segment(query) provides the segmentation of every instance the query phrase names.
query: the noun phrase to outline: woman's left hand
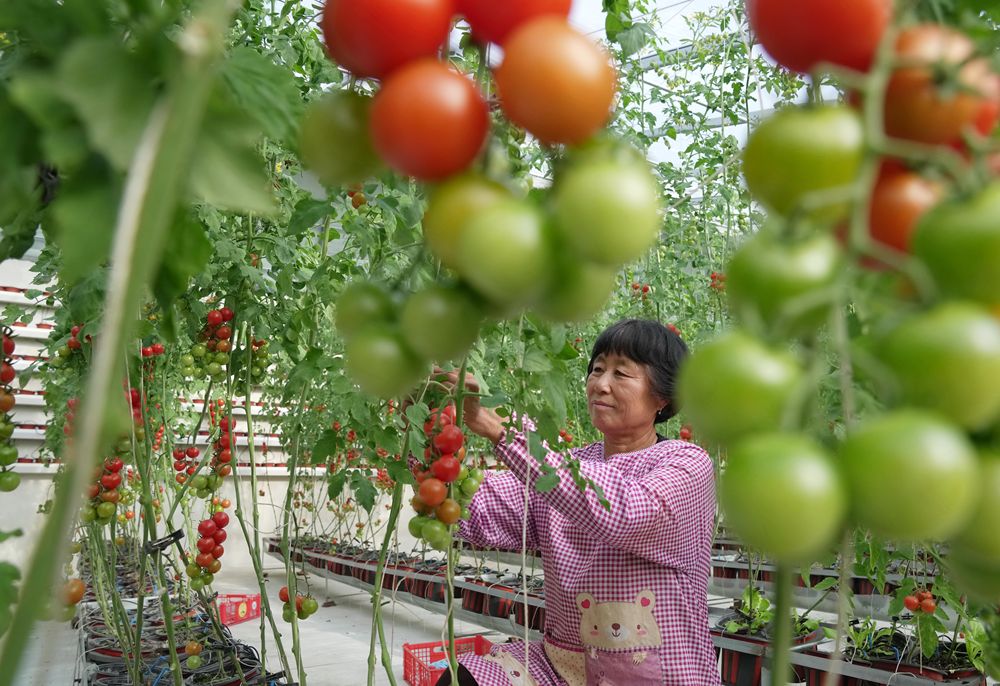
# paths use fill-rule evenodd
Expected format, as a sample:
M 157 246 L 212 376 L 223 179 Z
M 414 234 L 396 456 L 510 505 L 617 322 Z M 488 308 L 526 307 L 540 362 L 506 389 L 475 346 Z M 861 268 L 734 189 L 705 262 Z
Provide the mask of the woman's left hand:
M 464 379 L 463 412 L 462 420 L 465 426 L 469 431 L 488 439 L 495 444 L 501 440 L 505 431 L 505 421 L 492 409 L 483 407 L 479 400 L 480 387 L 478 382 L 472 374 L 467 372 Z M 453 393 L 458 381 L 458 372 L 454 370 L 447 372 L 435 367 L 434 378 L 447 388 L 449 392 Z

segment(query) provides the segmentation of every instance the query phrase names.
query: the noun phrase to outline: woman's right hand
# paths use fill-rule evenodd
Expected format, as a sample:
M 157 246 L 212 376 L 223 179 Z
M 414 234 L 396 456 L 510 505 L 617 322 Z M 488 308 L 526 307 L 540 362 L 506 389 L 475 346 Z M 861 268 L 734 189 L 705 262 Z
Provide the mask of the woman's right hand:
M 480 387 L 473 374 L 466 372 L 463 389 L 468 393 L 463 396 L 463 423 L 468 430 L 491 441 L 495 445 L 502 439 L 506 430 L 505 421 L 495 410 L 482 406 L 479 397 Z M 458 372 L 454 370 L 447 372 L 435 367 L 434 378 L 447 388 L 449 392 L 453 393 L 458 381 Z

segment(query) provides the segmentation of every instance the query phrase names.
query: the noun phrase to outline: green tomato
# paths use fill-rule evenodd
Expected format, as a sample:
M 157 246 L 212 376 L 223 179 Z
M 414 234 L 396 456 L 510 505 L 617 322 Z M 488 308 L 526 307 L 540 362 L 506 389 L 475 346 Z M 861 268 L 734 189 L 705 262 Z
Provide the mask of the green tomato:
M 590 261 L 612 267 L 617 267 L 641 257 L 656 241 L 663 223 L 660 214 L 660 188 L 647 163 L 641 159 L 601 159 L 595 156 L 570 163 L 556 180 L 552 198 L 555 228 L 560 238 L 579 256 Z
M 421 537 L 430 544 L 434 541 L 446 537 L 450 539 L 450 535 L 446 526 L 441 522 L 435 519 L 428 519 L 424 523 L 421 532 Z
M 460 265 L 458 247 L 467 222 L 487 208 L 511 198 L 510 194 L 502 185 L 488 180 L 477 174 L 470 173 L 455 176 L 445 181 L 435 188 L 429 199 L 422 225 L 425 242 L 432 253 L 447 267 L 458 270 Z
M 465 225 L 457 249 L 458 271 L 476 290 L 497 305 L 507 308 L 514 308 L 529 304 L 543 293 L 548 280 L 551 255 L 545 233 L 543 215 L 531 204 L 511 200 L 492 204 L 474 215 Z
M 221 486 L 222 482 L 222 478 L 217 474 L 213 473 L 206 476 L 206 480 L 207 484 L 206 487 L 210 490 L 216 490 Z
M 202 667 L 203 663 L 203 658 L 199 655 L 191 655 L 186 658 L 185 663 L 184 662 L 186 668 L 192 670 L 196 670 Z
M 979 462 L 980 474 L 977 485 L 978 492 L 972 516 L 950 541 L 950 554 L 960 554 L 969 561 L 980 565 L 1000 568 L 1000 453 L 988 452 L 983 454 Z
M 317 600 L 311 596 L 306 596 L 302 602 L 302 609 L 304 613 L 308 616 L 313 614 L 318 611 L 319 605 Z
M 0 466 L 9 466 L 15 463 L 18 457 L 18 452 L 16 447 L 10 444 L 6 444 L 1 446 L 0 447 Z
M 287 623 L 292 623 L 296 615 L 295 609 L 286 603 L 282 611 L 282 616 L 283 620 Z
M 925 411 L 903 409 L 871 419 L 850 434 L 841 446 L 840 457 L 851 496 L 852 508 L 858 523 L 869 528 L 878 535 L 900 541 L 940 540 L 958 532 L 972 514 L 976 503 L 979 476 L 975 450 L 963 433 L 937 415 Z
M 535 307 L 536 311 L 547 319 L 563 322 L 582 322 L 590 319 L 602 310 L 616 284 L 617 273 L 615 269 L 578 259 L 564 260 L 556 270 L 547 290 Z
M 206 488 L 198 489 L 195 492 L 196 497 L 201 499 L 206 498 L 211 494 L 210 490 Z
M 114 517 L 117 509 L 116 503 L 110 502 L 103 502 L 98 505 L 96 509 L 98 517 L 102 519 L 110 519 Z
M 96 520 L 97 514 L 95 508 L 88 505 L 86 505 L 81 508 L 80 513 L 80 520 L 84 523 L 90 523 Z
M 195 358 L 202 358 L 206 356 L 207 350 L 206 346 L 202 343 L 198 343 L 192 346 L 190 354 Z
M 196 376 L 196 369 L 192 366 L 187 366 L 182 368 L 181 372 L 183 376 L 188 377 L 192 377 Z
M 185 354 L 181 356 L 179 363 L 183 367 L 193 367 L 195 363 L 194 355 L 190 354 Z
M 197 576 L 190 579 L 190 586 L 192 590 L 197 591 L 204 589 L 205 584 L 201 576 Z
M 432 285 L 411 295 L 404 304 L 400 316 L 400 323 L 405 340 L 414 351 L 428 359 L 444 362 L 461 356 L 472 346 L 478 334 L 482 313 L 471 295 L 461 288 L 438 285 Z
M 59 356 L 57 351 L 57 355 L 50 357 L 48 361 L 49 365 L 55 368 L 60 368 L 65 365 L 66 359 L 65 361 L 64 357 Z
M 371 98 L 350 91 L 334 90 L 324 95 L 307 106 L 301 125 L 299 150 L 303 164 L 319 178 L 321 182 L 330 187 L 337 187 L 362 181 L 377 174 L 382 169 L 382 163 L 373 146 L 368 124 Z
M 481 482 L 473 478 L 468 478 L 461 482 L 460 488 L 463 495 L 471 498 L 479 489 Z
M 392 322 L 395 318 L 395 308 L 389 294 L 379 286 L 370 282 L 354 282 L 347 286 L 337 300 L 335 320 L 336 329 L 346 340 L 372 324 Z
M 990 426 L 1000 415 L 1000 322 L 985 309 L 968 303 L 948 302 L 908 319 L 890 333 L 882 345 L 881 357 L 893 372 L 907 403 L 936 411 L 965 428 L 973 431 Z
M 485 473 L 482 469 L 478 468 L 474 468 L 469 471 L 468 476 L 474 480 L 478 483 L 481 483 L 485 477 Z
M 223 372 L 221 365 L 215 362 L 211 362 L 206 366 L 206 370 L 209 375 L 213 377 L 220 376 Z
M 214 581 L 214 574 L 207 571 L 203 571 L 200 578 L 205 586 L 211 585 Z
M 216 352 L 213 358 L 215 362 L 221 365 L 226 365 L 229 361 L 230 357 L 229 353 L 225 352 Z
M 204 490 L 207 485 L 207 478 L 203 475 L 199 474 L 191 478 L 189 487 L 197 491 Z
M 727 525 L 732 527 L 746 543 L 782 562 L 809 563 L 833 544 L 841 528 L 847 509 L 846 491 L 829 455 L 809 438 L 794 434 L 769 433 L 753 435 L 735 444 L 729 451 L 719 487 L 719 496 Z
M 194 563 L 192 563 L 186 566 L 186 572 L 189 577 L 193 579 L 201 576 L 201 567 Z
M 67 346 L 63 346 L 57 350 L 57 356 L 64 359 L 69 357 L 72 353 L 72 350 Z
M 427 516 L 418 515 L 410 519 L 408 523 L 408 530 L 411 536 L 417 538 L 421 538 L 423 534 L 422 533 L 423 527 L 427 522 L 432 521 Z
M 922 217 L 916 228 L 911 245 L 913 253 L 928 267 L 940 291 L 947 296 L 970 299 L 992 306 L 1000 305 L 1000 290 L 997 279 L 1000 272 L 1000 226 L 997 219 L 1000 215 L 1000 181 L 996 180 L 972 198 L 961 198 L 940 204 Z
M 679 380 L 680 404 L 696 435 L 706 442 L 725 445 L 747 434 L 778 429 L 795 399 L 795 393 L 805 376 L 797 362 L 788 354 L 771 350 L 755 339 L 740 331 L 733 330 L 701 346 L 682 367 Z
M 762 231 L 747 240 L 729 261 L 726 270 L 726 287 L 730 309 L 741 321 L 781 333 L 800 333 L 815 330 L 825 322 L 831 307 L 830 298 L 817 299 L 823 290 L 831 287 L 843 266 L 842 251 L 836 239 L 828 234 L 818 234 L 795 242 L 770 232 Z
M 13 423 L 7 422 L 1 419 L 0 420 L 0 439 L 5 441 L 11 437 L 15 428 Z
M 804 209 L 818 193 L 846 187 L 854 182 L 859 174 L 864 156 L 864 130 L 860 115 L 848 106 L 789 107 L 781 109 L 761 122 L 750 135 L 743 154 L 743 169 L 750 192 L 766 206 L 782 216 L 788 216 L 795 211 Z M 844 216 L 850 207 L 846 201 L 809 206 L 804 215 L 831 222 Z
M 346 369 L 351 378 L 367 393 L 383 398 L 398 396 L 412 389 L 425 373 L 424 363 L 405 343 L 398 331 L 386 326 L 373 326 L 356 333 L 345 345 Z

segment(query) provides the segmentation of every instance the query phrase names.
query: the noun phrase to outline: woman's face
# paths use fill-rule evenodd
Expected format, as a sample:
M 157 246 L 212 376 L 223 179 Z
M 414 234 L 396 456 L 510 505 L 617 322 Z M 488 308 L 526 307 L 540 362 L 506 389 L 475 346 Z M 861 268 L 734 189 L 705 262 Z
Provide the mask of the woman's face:
M 646 366 L 616 353 L 599 355 L 595 360 L 586 387 L 589 414 L 595 427 L 606 435 L 626 434 L 649 430 L 654 425 L 656 413 L 666 404 L 653 393 Z

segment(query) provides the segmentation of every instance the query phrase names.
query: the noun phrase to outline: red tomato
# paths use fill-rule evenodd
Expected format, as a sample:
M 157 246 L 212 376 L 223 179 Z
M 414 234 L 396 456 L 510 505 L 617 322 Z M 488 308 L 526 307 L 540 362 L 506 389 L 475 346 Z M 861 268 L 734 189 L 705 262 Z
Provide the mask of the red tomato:
M 218 311 L 221 313 L 223 322 L 227 322 L 232 320 L 234 316 L 234 311 L 227 307 L 223 307 Z
M 453 424 L 450 424 L 443 427 L 440 432 L 433 439 L 434 446 L 440 454 L 454 454 L 461 448 L 464 442 L 464 435 L 461 429 Z
M 435 515 L 438 521 L 449 526 L 457 522 L 461 514 L 461 506 L 455 500 L 448 498 L 441 503 L 435 510 Z
M 483 146 L 489 127 L 488 108 L 476 85 L 472 81 L 440 61 L 428 58 L 410 64 L 393 74 L 385 83 L 372 104 L 370 124 L 375 149 L 387 164 L 401 173 L 425 180 L 439 180 L 465 169 L 475 158 Z
M 218 528 L 214 520 L 212 518 L 201 521 L 198 527 L 198 533 L 203 537 L 209 537 L 213 535 Z
M 453 0 L 328 0 L 323 10 L 321 28 L 328 52 L 333 59 L 359 77 L 385 78 L 393 71 L 419 58 L 436 56 L 448 37 L 454 12 Z
M 220 325 L 224 320 L 223 316 L 220 310 L 210 310 L 206 316 L 206 320 L 209 327 L 216 327 Z
M 901 252 L 909 252 L 911 238 L 920 217 L 941 199 L 943 192 L 940 185 L 914 172 L 906 171 L 892 171 L 886 172 L 883 168 L 872 192 L 869 219 L 869 233 L 875 241 Z
M 220 544 L 224 542 L 227 538 L 227 532 L 223 529 L 217 529 L 212 536 L 212 537 L 216 544 Z
M 432 508 L 436 507 L 444 501 L 447 495 L 447 488 L 441 480 L 434 478 L 428 478 L 421 483 L 419 488 L 418 495 L 423 504 Z
M 885 112 L 885 131 L 889 136 L 932 144 L 944 144 L 956 140 L 966 128 L 975 122 L 991 85 L 989 67 L 984 59 L 971 59 L 975 51 L 973 42 L 957 30 L 934 24 L 923 24 L 903 30 L 896 41 L 896 56 L 899 61 L 916 64 L 896 69 L 891 77 L 886 91 Z M 937 74 L 942 67 L 959 68 L 957 87 L 939 86 Z
M 224 553 L 224 547 L 221 545 L 217 545 L 211 550 L 212 555 L 216 560 L 222 557 Z
M 457 459 L 450 455 L 445 455 L 432 463 L 431 470 L 434 477 L 445 483 L 450 483 L 456 480 L 461 469 L 461 465 Z
M 289 591 L 287 586 L 283 586 L 279 591 L 279 599 L 283 602 L 289 602 Z
M 912 595 L 907 595 L 904 599 L 904 605 L 906 609 L 912 612 L 917 610 L 920 606 L 920 600 L 916 596 Z
M 16 373 L 13 367 L 5 362 L 0 365 L 0 383 L 9 384 L 14 380 Z
M 921 611 L 931 614 L 935 612 L 937 606 L 935 600 L 929 598 L 921 601 L 920 606 Z
M 506 42 L 504 60 L 494 73 L 502 107 L 508 118 L 546 144 L 560 143 L 575 144 L 584 141 L 603 127 L 609 118 L 615 92 L 616 74 L 605 51 L 587 37 L 579 33 L 559 17 L 543 16 L 517 29 Z
M 747 0 L 746 7 L 751 27 L 758 41 L 772 58 L 786 68 L 803 73 L 812 71 L 821 63 L 828 63 L 866 72 L 870 67 L 880 40 L 892 16 L 892 0 L 807 0 Z
M 466 19 L 471 26 L 473 35 L 481 41 L 503 44 L 509 34 L 520 26 L 541 15 L 558 15 L 563 18 L 568 17 L 573 0 L 504 0 L 500 2 L 496 0 L 457 0 L 458 10 Z
M 213 537 L 206 537 L 198 540 L 197 545 L 199 552 L 204 553 L 211 553 L 217 544 Z
M 229 521 L 229 516 L 224 512 L 215 512 L 212 518 L 213 522 L 217 525 L 218 528 L 224 528 L 228 525 Z

